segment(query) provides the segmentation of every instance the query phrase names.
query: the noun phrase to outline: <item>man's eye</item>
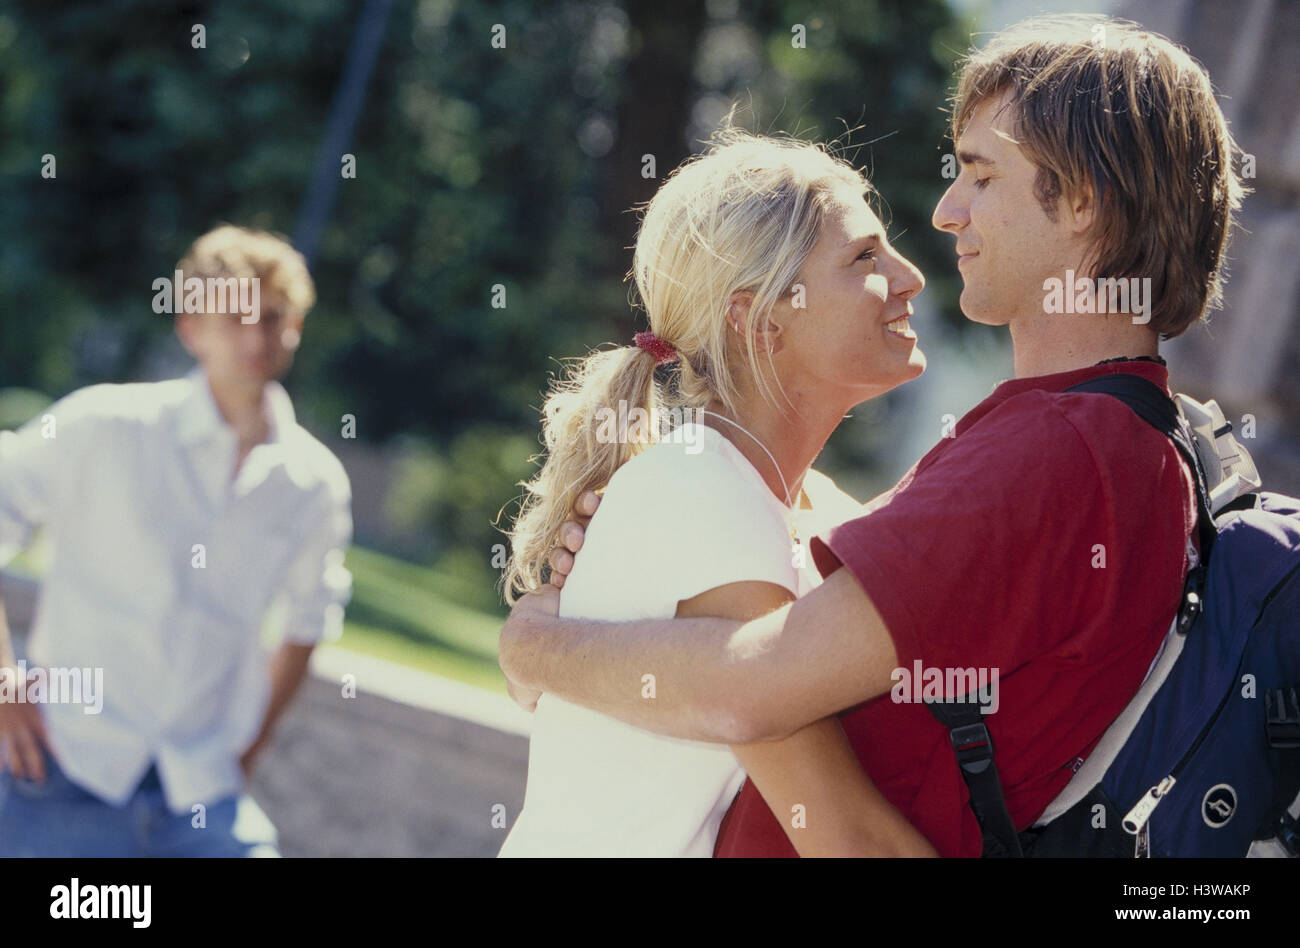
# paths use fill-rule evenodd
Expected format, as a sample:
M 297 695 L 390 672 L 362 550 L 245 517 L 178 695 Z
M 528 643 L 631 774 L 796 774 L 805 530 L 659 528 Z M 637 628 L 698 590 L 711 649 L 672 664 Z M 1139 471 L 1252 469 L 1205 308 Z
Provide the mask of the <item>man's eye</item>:
M 990 178 L 986 177 L 987 178 L 977 178 L 975 181 L 975 185 L 977 189 L 982 190 L 989 184 Z

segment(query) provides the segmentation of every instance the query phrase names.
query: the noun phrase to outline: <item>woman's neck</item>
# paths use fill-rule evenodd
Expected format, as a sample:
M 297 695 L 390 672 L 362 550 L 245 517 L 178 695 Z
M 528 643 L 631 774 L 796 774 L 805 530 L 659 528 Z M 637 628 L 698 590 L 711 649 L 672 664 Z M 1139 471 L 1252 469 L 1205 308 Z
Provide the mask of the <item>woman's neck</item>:
M 794 398 L 795 407 L 785 406 L 786 414 L 756 393 L 745 393 L 736 400 L 748 410 L 732 415 L 716 398 L 709 406 L 705 421 L 732 443 L 760 474 L 771 492 L 783 503 L 797 507 L 805 475 L 848 409 L 838 405 L 819 405 L 809 399 Z

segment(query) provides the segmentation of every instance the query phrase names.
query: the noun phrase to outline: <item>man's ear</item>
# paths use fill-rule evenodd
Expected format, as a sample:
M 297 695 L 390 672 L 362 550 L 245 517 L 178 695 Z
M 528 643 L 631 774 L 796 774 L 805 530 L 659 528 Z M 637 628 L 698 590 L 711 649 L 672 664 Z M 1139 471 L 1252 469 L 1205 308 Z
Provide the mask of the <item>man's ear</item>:
M 304 320 L 300 318 L 288 320 L 281 331 L 281 345 L 290 352 L 296 352 L 301 343 Z
M 174 330 L 183 348 L 197 360 L 199 356 L 198 329 L 196 322 L 198 317 L 188 314 L 181 313 L 174 316 Z
M 1065 221 L 1074 233 L 1081 236 L 1089 233 L 1096 219 L 1097 213 L 1095 190 L 1090 182 L 1084 182 L 1073 195 L 1066 196 L 1063 201 L 1065 212 Z
M 752 291 L 738 291 L 730 296 L 726 318 L 733 332 L 743 341 L 749 318 L 749 311 L 755 295 Z M 766 327 L 754 330 L 754 344 L 757 351 L 779 352 L 782 346 L 781 336 L 782 328 L 769 316 Z

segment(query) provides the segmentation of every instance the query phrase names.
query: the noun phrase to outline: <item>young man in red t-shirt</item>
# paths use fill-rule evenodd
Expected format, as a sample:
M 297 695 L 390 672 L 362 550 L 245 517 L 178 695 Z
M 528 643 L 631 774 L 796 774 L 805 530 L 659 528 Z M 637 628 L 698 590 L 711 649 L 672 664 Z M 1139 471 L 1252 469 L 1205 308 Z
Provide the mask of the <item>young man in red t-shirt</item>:
M 558 598 L 552 586 L 519 602 L 502 632 L 500 661 L 516 700 L 528 707 L 543 690 L 661 734 L 733 744 L 781 739 L 826 716 L 841 713 L 841 723 L 868 775 L 944 856 L 978 856 L 982 840 L 945 728 L 898 684 L 917 669 L 976 669 L 996 685 L 997 712 L 987 716 L 1007 805 L 1017 830 L 1032 825 L 1143 681 L 1179 603 L 1196 517 L 1191 477 L 1168 441 L 1110 396 L 1063 391 L 1098 374 L 1129 372 L 1168 388 L 1157 344 L 1194 324 L 1220 297 L 1220 261 L 1242 190 L 1233 170 L 1233 144 L 1204 72 L 1178 47 L 1138 28 L 1105 18 L 1056 18 L 1025 23 L 999 34 L 964 65 L 952 118 L 961 172 L 935 209 L 933 225 L 956 236 L 963 314 L 977 322 L 1010 327 L 1017 377 L 1002 384 L 866 512 L 811 543 L 824 584 L 794 604 L 750 623 L 706 618 L 609 624 L 556 618 Z M 750 782 L 745 785 L 722 826 L 717 856 L 795 855 L 786 832 Z M 1095 279 L 1125 278 L 1129 305 L 1116 308 Z M 662 697 L 649 702 L 630 686 L 654 668 Z M 573 560 L 561 552 L 554 557 L 559 585 Z M 580 526 L 561 531 L 571 550 L 580 546 Z

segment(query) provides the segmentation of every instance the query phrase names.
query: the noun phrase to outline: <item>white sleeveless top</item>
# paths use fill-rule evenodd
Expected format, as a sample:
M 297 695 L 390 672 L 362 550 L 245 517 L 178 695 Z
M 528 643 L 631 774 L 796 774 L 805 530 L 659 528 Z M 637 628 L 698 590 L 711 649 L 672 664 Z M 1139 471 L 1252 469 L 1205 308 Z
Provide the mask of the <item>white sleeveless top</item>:
M 742 581 L 767 581 L 801 595 L 821 582 L 806 546 L 813 535 L 861 514 L 861 505 L 837 489 L 829 478 L 809 470 L 803 484 L 814 509 L 791 511 L 771 493 L 754 466 L 724 437 L 712 428 L 690 423 L 623 465 L 612 478 L 561 593 L 560 616 L 610 621 L 674 617 L 678 603 L 715 587 Z M 719 825 L 746 776 L 727 746 L 658 736 L 545 693 L 533 714 L 525 804 L 499 854 L 503 857 L 608 856 L 711 857 Z M 790 532 L 792 515 L 803 550 L 794 554 Z M 671 693 L 672 683 L 655 677 L 655 690 Z M 645 691 L 640 678 L 626 686 Z

